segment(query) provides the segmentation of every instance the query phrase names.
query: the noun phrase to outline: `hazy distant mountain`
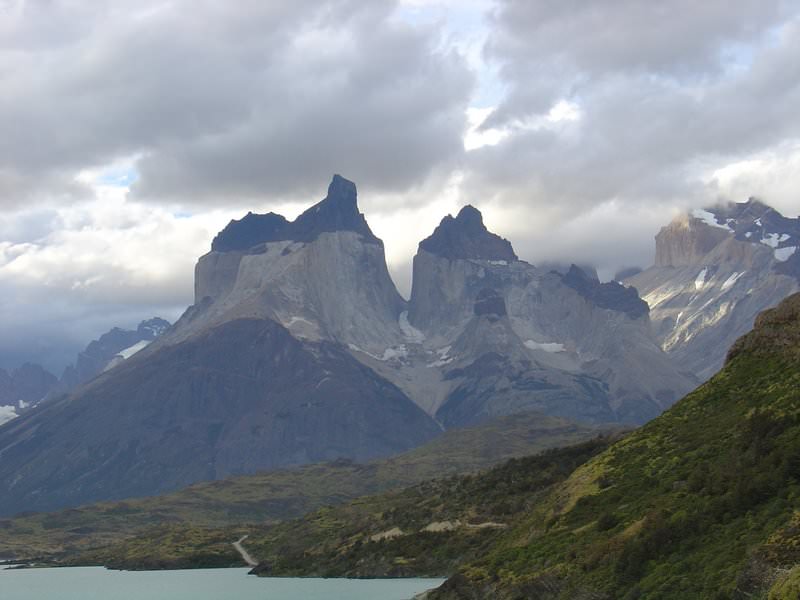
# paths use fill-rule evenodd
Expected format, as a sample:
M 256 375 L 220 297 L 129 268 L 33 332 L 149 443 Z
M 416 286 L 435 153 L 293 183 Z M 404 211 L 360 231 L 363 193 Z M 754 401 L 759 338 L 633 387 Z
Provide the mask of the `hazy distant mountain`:
M 9 373 L 0 368 L 0 424 L 12 419 L 40 401 L 54 388 L 58 381 L 56 377 L 38 364 L 27 363 Z
M 249 215 L 231 223 L 214 239 L 211 251 L 197 261 L 194 303 L 176 324 L 121 365 L 109 370 L 65 400 L 57 401 L 0 429 L 0 485 L 11 491 L 0 498 L 0 512 L 51 508 L 93 500 L 163 492 L 196 481 L 269 468 L 345 457 L 362 460 L 396 453 L 423 443 L 445 428 L 479 422 L 490 417 L 529 410 L 599 422 L 640 422 L 659 413 L 692 387 L 694 381 L 677 371 L 652 337 L 647 306 L 633 290 L 616 283 L 603 284 L 574 266 L 562 274 L 518 260 L 509 242 L 486 230 L 479 212 L 470 206 L 444 221 L 421 245 L 415 260 L 411 302 L 400 297 L 388 273 L 382 245 L 358 210 L 355 184 L 335 175 L 325 198 L 291 222 L 278 215 Z M 116 330 L 88 347 L 82 363 L 97 371 L 122 345 L 135 342 Z
M 37 363 L 27 363 L 9 373 L 0 368 L 0 424 L 8 421 L 31 409 L 44 400 L 68 393 L 103 372 L 122 362 L 146 346 L 170 327 L 169 322 L 156 317 L 140 323 L 136 330 L 129 330 L 114 328 L 88 344 L 85 350 L 78 354 L 75 364 L 67 366 L 60 380 Z
M 727 350 L 738 337 L 749 331 L 758 313 L 774 305 L 800 288 L 800 218 L 789 219 L 759 201 L 752 200 L 693 212 L 677 218 L 656 236 L 656 260 L 654 266 L 624 281 L 637 288 L 650 307 L 650 315 L 655 332 L 662 346 L 683 370 L 692 372 L 706 380 L 722 366 Z
M 116 327 L 105 333 L 96 340 L 90 342 L 84 350 L 78 354 L 74 365 L 69 365 L 64 371 L 55 392 L 65 393 L 90 380 L 99 374 L 113 367 L 134 355 L 171 327 L 169 322 L 156 316 L 148 320 L 142 321 L 135 330 L 129 330 Z

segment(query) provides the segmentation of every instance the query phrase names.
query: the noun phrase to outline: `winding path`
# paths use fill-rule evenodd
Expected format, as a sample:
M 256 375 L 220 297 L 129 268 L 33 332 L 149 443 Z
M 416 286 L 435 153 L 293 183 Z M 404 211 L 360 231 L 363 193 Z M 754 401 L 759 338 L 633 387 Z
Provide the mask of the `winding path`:
M 257 566 L 258 562 L 255 560 L 253 558 L 246 549 L 242 546 L 242 542 L 248 538 L 248 535 L 245 535 L 237 541 L 232 543 L 234 547 L 241 556 L 248 566 L 253 567 Z

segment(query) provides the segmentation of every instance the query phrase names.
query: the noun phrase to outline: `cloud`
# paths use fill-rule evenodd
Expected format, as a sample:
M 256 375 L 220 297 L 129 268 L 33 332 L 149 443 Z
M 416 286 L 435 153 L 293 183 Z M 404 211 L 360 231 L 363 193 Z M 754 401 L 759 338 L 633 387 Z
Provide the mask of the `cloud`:
M 367 186 L 393 191 L 406 189 L 461 157 L 466 108 L 474 78 L 461 55 L 440 45 L 436 26 L 412 26 L 395 16 L 396 3 L 386 0 L 365 3 L 352 0 L 244 2 L 230 4 L 189 0 L 93 3 L 75 9 L 72 2 L 26 2 L 7 30 L 10 40 L 0 47 L 0 68 L 4 92 L 0 98 L 0 199 L 9 206 L 57 194 L 64 200 L 82 199 L 89 191 L 77 184 L 66 185 L 77 171 L 134 156 L 138 178 L 132 192 L 139 201 L 177 201 L 189 205 L 229 203 L 301 195 L 315 190 L 332 172 L 345 171 Z
M 114 326 L 133 327 L 144 318 L 157 315 L 173 320 L 192 302 L 193 266 L 197 257 L 207 251 L 211 237 L 239 212 L 211 211 L 196 215 L 175 214 L 166 208 L 126 201 L 123 189 L 100 186 L 94 201 L 47 209 L 36 208 L 6 216 L 2 226 L 16 233 L 16 240 L 0 241 L 0 365 L 17 366 L 25 361 L 41 362 L 58 373 L 90 340 Z
M 745 200 L 751 193 L 787 206 L 790 191 L 775 178 L 764 177 L 764 162 L 736 185 L 721 185 L 712 174 L 763 154 L 780 155 L 780 149 L 800 139 L 800 64 L 800 19 L 789 3 L 744 1 L 733 11 L 727 2 L 674 2 L 666 3 L 618 2 L 526 2 L 507 0 L 498 3 L 486 52 L 489 59 L 499 62 L 499 73 L 508 93 L 476 130 L 492 143 L 473 145 L 465 159 L 464 187 L 503 215 L 510 237 L 519 239 L 520 254 L 531 259 L 560 253 L 581 260 L 593 256 L 606 273 L 636 260 L 643 267 L 652 255 L 652 238 L 658 229 L 652 215 L 667 218 L 677 209 L 714 203 L 720 199 Z M 748 184 L 759 184 L 748 192 Z
M 376 234 L 384 239 L 390 268 L 403 294 L 409 292 L 411 256 L 445 214 L 469 202 L 483 210 L 487 226 L 511 240 L 521 258 L 534 262 L 591 262 L 607 278 L 619 267 L 651 262 L 654 235 L 679 209 L 756 195 L 789 215 L 796 215 L 800 146 L 800 24 L 797 3 L 773 0 L 691 2 L 493 0 L 283 0 L 222 3 L 208 0 L 70 1 L 14 0 L 0 3 L 0 318 L 0 365 L 35 360 L 61 365 L 88 341 L 112 326 L 130 326 L 154 313 L 173 319 L 192 299 L 192 266 L 218 229 L 247 210 L 280 212 L 291 218 L 322 196 L 332 173 L 338 172 L 358 183 L 360 204 Z

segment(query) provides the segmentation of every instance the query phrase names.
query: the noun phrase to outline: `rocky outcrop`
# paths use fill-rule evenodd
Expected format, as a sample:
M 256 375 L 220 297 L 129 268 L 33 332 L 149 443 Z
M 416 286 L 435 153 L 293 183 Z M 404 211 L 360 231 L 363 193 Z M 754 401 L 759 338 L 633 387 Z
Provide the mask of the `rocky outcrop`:
M 364 242 L 381 245 L 381 241 L 372 233 L 363 215 L 359 212 L 357 204 L 357 193 L 355 184 L 335 174 L 329 186 L 326 198 L 304 212 L 293 222 L 287 221 L 283 216 L 272 213 L 261 215 L 249 213 L 242 219 L 232 221 L 215 238 L 212 243 L 212 252 L 238 252 L 257 253 L 261 251 L 261 245 L 270 242 L 290 241 L 297 242 L 313 242 L 323 233 L 351 231 L 360 235 Z
M 650 317 L 659 343 L 681 369 L 692 372 L 703 381 L 721 369 L 728 350 L 735 340 L 751 329 L 756 315 L 800 289 L 800 259 L 796 250 L 800 242 L 800 219 L 788 219 L 757 200 L 700 210 L 680 216 L 656 236 L 656 265 L 623 281 L 637 289 L 650 308 Z
M 698 219 L 693 218 L 688 215 L 682 215 L 660 231 L 656 236 L 656 250 L 655 267 L 678 267 L 696 264 L 720 243 L 728 237 L 728 233 L 720 227 L 713 227 Z
M 599 307 L 626 313 L 632 318 L 636 319 L 647 315 L 650 307 L 640 298 L 636 289 L 622 285 L 615 281 L 601 283 L 595 278 L 590 277 L 574 264 L 563 277 L 564 283 L 595 304 Z
M 449 259 L 473 259 L 503 261 L 513 261 L 518 260 L 509 242 L 486 229 L 480 212 L 469 204 L 461 209 L 456 217 L 446 216 L 432 234 L 419 245 L 421 250 Z

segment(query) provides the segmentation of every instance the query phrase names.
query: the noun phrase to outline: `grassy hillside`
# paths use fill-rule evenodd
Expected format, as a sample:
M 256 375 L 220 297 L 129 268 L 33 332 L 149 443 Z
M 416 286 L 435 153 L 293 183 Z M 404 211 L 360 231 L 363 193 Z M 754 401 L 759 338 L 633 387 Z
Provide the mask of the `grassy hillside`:
M 597 438 L 572 447 L 547 451 L 537 456 L 512 460 L 485 473 L 428 481 L 402 490 L 361 498 L 342 505 L 320 509 L 302 518 L 272 525 L 216 530 L 187 526 L 153 528 L 131 540 L 79 556 L 76 561 L 81 564 L 102 564 L 116 568 L 136 569 L 196 565 L 221 565 L 230 560 L 231 541 L 247 533 L 246 548 L 262 562 L 255 572 L 268 576 L 374 577 L 435 576 L 454 572 L 459 564 L 482 555 L 514 520 L 514 516 L 534 504 L 548 487 L 567 478 L 574 469 L 610 445 L 608 438 Z
M 242 524 L 265 524 L 300 516 L 323 506 L 339 504 L 358 497 L 414 484 L 427 479 L 483 469 L 509 458 L 589 439 L 597 435 L 598 428 L 580 426 L 561 419 L 533 414 L 497 419 L 477 428 L 450 431 L 427 445 L 391 459 L 363 465 L 342 461 L 194 485 L 181 491 L 164 496 L 103 503 L 49 513 L 22 515 L 12 519 L 0 520 L 0 558 L 66 557 L 128 539 L 153 528 L 175 548 L 208 545 L 221 528 L 229 528 L 234 536 Z M 200 562 L 207 563 L 236 559 L 227 546 Z M 167 557 L 163 565 L 180 564 L 181 551 Z
M 799 598 L 800 566 L 800 295 L 796 295 L 759 317 L 754 331 L 737 342 L 723 371 L 661 416 L 585 464 L 528 510 L 524 519 L 498 539 L 490 551 L 461 570 L 432 596 L 438 600 L 491 598 L 504 599 L 551 599 L 771 598 Z

